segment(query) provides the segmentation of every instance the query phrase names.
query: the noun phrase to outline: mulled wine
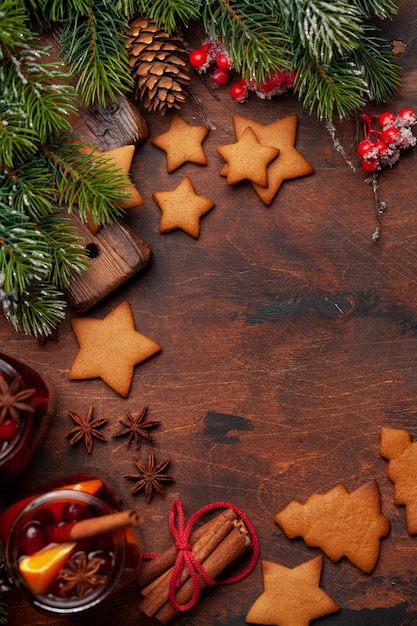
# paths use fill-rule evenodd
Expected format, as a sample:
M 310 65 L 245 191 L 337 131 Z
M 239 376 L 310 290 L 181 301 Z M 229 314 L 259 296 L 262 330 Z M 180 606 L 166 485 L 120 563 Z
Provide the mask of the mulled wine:
M 0 485 L 7 485 L 26 468 L 41 444 L 49 427 L 51 416 L 48 411 L 50 397 L 48 388 L 42 377 L 30 367 L 0 352 Z
M 24 593 L 35 608 L 47 613 L 68 614 L 83 611 L 96 605 L 135 579 L 141 563 L 141 551 L 136 536 L 130 527 L 101 531 L 104 521 L 122 509 L 114 495 L 101 479 L 91 475 L 82 475 L 68 478 L 79 482 L 69 483 L 65 480 L 61 485 L 38 495 L 31 496 L 9 508 L 0 519 L 0 539 L 5 542 L 6 562 L 9 573 L 16 586 Z M 86 527 L 85 522 L 97 531 L 87 536 L 77 533 L 77 529 Z

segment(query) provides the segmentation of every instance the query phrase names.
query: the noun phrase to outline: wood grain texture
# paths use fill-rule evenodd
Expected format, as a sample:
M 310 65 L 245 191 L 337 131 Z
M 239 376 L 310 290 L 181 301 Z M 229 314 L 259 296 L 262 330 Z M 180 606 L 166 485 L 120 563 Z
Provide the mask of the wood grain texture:
M 211 128 L 204 144 L 208 166 L 185 165 L 168 175 L 164 154 L 147 140 L 137 150 L 130 175 L 147 202 L 137 211 L 129 212 L 125 222 L 150 244 L 153 254 L 151 265 L 91 310 L 101 318 L 123 299 L 130 301 L 137 328 L 163 345 L 162 356 L 137 366 L 129 398 L 121 399 L 99 380 L 68 382 L 67 375 L 78 348 L 69 324 L 73 309 L 59 329 L 59 341 L 38 345 L 33 339 L 17 334 L 0 318 L 1 349 L 26 361 L 48 379 L 54 399 L 54 421 L 41 451 L 11 494 L 1 494 L 1 507 L 69 470 L 85 469 L 105 475 L 129 507 L 138 507 L 145 517 L 141 535 L 145 552 L 161 552 L 172 543 L 167 520 L 173 500 L 180 497 L 187 515 L 210 502 L 225 500 L 238 505 L 249 516 L 259 535 L 262 558 L 292 567 L 319 553 L 299 539 L 287 540 L 272 518 L 293 499 L 304 501 L 315 492 L 324 493 L 340 482 L 350 491 L 373 478 L 381 489 L 383 512 L 391 521 L 391 533 L 382 543 L 380 558 L 372 576 L 366 576 L 345 560 L 335 564 L 324 558 L 321 587 L 341 606 L 341 612 L 316 621 L 327 626 L 362 626 L 373 623 L 394 626 L 411 626 L 417 622 L 417 593 L 416 578 L 417 538 L 407 535 L 404 508 L 393 505 L 393 487 L 386 475 L 387 463 L 378 453 L 380 427 L 406 428 L 417 441 L 417 216 L 415 202 L 417 190 L 417 154 L 414 148 L 393 168 L 380 175 L 379 197 L 388 203 L 379 244 L 371 243 L 375 220 L 372 192 L 360 168 L 354 145 L 357 131 L 355 120 L 337 124 L 338 138 L 357 167 L 354 173 L 337 153 L 323 123 L 306 113 L 292 95 L 265 101 L 253 98 L 244 106 L 232 102 L 226 89 L 218 89 L 214 98 L 196 75 L 191 86 L 199 102 L 190 96 L 181 113 L 189 123 L 201 123 L 203 113 Z M 230 188 L 218 173 L 223 163 L 215 148 L 233 141 L 232 115 L 237 112 L 265 124 L 294 113 L 298 116 L 296 148 L 314 166 L 315 174 L 284 183 L 269 209 L 260 202 L 249 183 Z M 136 413 L 147 403 L 149 419 L 161 421 L 153 449 L 158 459 L 171 458 L 170 473 L 176 477 L 165 498 L 157 496 L 147 505 L 143 497 L 131 495 L 125 474 L 133 471 L 133 453 L 122 439 L 112 439 L 126 410 Z M 244 626 L 247 611 L 263 589 L 260 568 L 239 585 L 206 590 L 194 610 L 177 621 L 182 626 Z M 197 193 L 214 199 L 216 207 L 202 219 L 200 237 L 196 240 L 180 231 L 159 235 L 160 212 L 151 193 L 174 188 L 185 174 L 191 177 Z M 416 64 L 417 7 L 411 0 L 404 1 L 398 17 L 386 25 L 390 37 L 408 43 L 399 61 L 404 69 L 403 87 L 389 106 L 394 112 L 405 106 L 417 107 Z M 138 614 L 139 594 L 133 585 L 89 615 L 77 617 L 77 624 L 154 625 L 153 621 Z M 70 447 L 66 435 L 71 426 L 68 409 L 84 412 L 93 401 L 96 417 L 108 417 L 107 443 L 98 442 L 89 458 L 82 446 Z M 14 592 L 9 594 L 10 626 L 50 624 L 64 626 L 69 620 L 40 616 Z M 144 113 L 152 137 L 167 130 L 170 117 Z M 369 104 L 369 112 L 382 112 L 387 107 Z M 145 441 L 139 455 L 145 458 L 150 449 Z

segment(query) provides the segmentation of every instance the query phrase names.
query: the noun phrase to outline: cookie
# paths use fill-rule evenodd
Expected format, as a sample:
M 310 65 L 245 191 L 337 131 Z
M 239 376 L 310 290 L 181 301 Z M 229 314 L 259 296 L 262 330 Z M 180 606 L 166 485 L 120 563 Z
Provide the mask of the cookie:
M 209 131 L 208 127 L 201 125 L 190 125 L 178 114 L 173 114 L 168 131 L 165 132 L 155 137 L 151 140 L 152 145 L 166 152 L 167 172 L 169 173 L 173 172 L 186 162 L 202 165 L 207 165 L 207 160 L 202 145 Z
M 340 607 L 333 599 L 320 588 L 320 582 L 322 567 L 322 556 L 317 556 L 293 568 L 288 568 L 276 563 L 265 560 L 261 561 L 264 591 L 250 608 L 246 616 L 246 622 L 260 625 L 293 626 L 307 626 L 312 620 L 338 611 Z
M 279 156 L 269 165 L 267 171 L 268 183 L 266 187 L 252 183 L 257 194 L 266 206 L 270 205 L 284 181 L 305 176 L 314 173 L 314 167 L 298 152 L 294 146 L 296 138 L 298 119 L 296 115 L 291 115 L 268 124 L 264 125 L 240 115 L 233 115 L 233 122 L 234 130 L 238 140 L 249 126 L 255 134 L 257 139 L 261 144 L 274 147 L 280 150 Z M 227 163 L 220 173 L 225 176 L 228 168 Z
M 343 485 L 338 485 L 324 494 L 314 494 L 303 504 L 293 501 L 283 510 L 273 517 L 289 538 L 302 537 L 308 546 L 321 548 L 333 562 L 337 562 L 344 556 L 365 573 L 370 574 L 373 570 L 379 557 L 380 539 L 388 535 L 390 527 L 389 520 L 381 514 L 381 498 L 379 488 L 375 480 L 370 480 L 350 494 Z
M 154 192 L 152 195 L 162 212 L 162 215 L 159 226 L 159 232 L 164 233 L 179 229 L 198 239 L 200 232 L 200 218 L 214 207 L 214 202 L 208 198 L 196 194 L 190 179 L 187 175 L 174 190 L 168 191 Z
M 242 134 L 236 143 L 221 146 L 217 148 L 218 153 L 222 156 L 228 165 L 226 177 L 227 183 L 231 185 L 238 183 L 244 180 L 248 180 L 261 186 L 266 187 L 268 183 L 267 172 L 267 166 L 279 155 L 279 149 L 271 146 L 263 145 L 258 141 L 255 134 L 251 128 L 247 127 Z
M 134 372 L 134 366 L 160 352 L 162 348 L 153 340 L 136 331 L 130 305 L 127 301 L 123 301 L 103 319 L 89 318 L 74 318 L 70 320 L 71 326 L 79 345 L 79 350 L 68 374 L 69 380 L 100 378 L 121 396 L 126 397 L 129 392 Z
M 134 145 L 125 145 L 102 153 L 93 147 L 84 145 L 79 148 L 81 152 L 87 154 L 100 155 L 107 160 L 110 165 L 114 165 L 115 170 L 125 176 L 125 182 L 119 191 L 128 195 L 113 204 L 119 207 L 125 209 L 143 205 L 146 202 L 130 179 L 129 174 L 135 150 Z M 101 224 L 95 224 L 89 214 L 87 221 L 88 226 L 91 232 L 95 234 L 100 230 Z
M 412 443 L 410 433 L 406 430 L 382 427 L 380 433 L 380 453 L 382 457 L 389 460 L 387 475 L 394 484 L 394 503 L 397 505 L 405 505 L 407 529 L 410 535 L 417 534 L 417 443 Z

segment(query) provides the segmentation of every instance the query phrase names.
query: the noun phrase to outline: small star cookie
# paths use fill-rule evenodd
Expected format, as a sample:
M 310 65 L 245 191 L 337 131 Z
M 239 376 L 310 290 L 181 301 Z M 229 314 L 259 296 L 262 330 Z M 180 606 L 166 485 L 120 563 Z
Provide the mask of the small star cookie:
M 218 153 L 224 158 L 228 165 L 227 174 L 227 184 L 232 185 L 247 179 L 261 186 L 266 187 L 268 183 L 267 174 L 267 166 L 276 158 L 280 151 L 274 147 L 262 144 L 258 141 L 254 132 L 250 127 L 247 127 L 242 134 L 236 143 L 217 147 Z
M 187 175 L 174 190 L 161 192 L 154 192 L 152 195 L 162 212 L 162 216 L 159 227 L 159 233 L 165 233 L 177 229 L 181 229 L 193 237 L 198 238 L 200 233 L 200 218 L 206 213 L 213 208 L 215 203 L 211 200 L 205 197 L 196 194 L 190 179 Z
M 101 152 L 92 146 L 90 147 L 84 146 L 80 147 L 80 151 L 87 154 L 100 155 L 106 159 L 110 164 L 114 164 L 115 170 L 125 175 L 125 183 L 120 191 L 129 195 L 114 203 L 124 209 L 126 209 L 143 205 L 146 202 L 130 179 L 129 174 L 135 151 L 135 146 L 130 144 L 103 152 Z M 100 230 L 101 224 L 94 223 L 90 215 L 87 222 L 91 232 L 95 234 Z
M 258 598 L 249 610 L 245 620 L 249 623 L 272 626 L 308 626 L 311 620 L 339 611 L 339 607 L 336 602 L 319 587 L 322 568 L 322 556 L 317 556 L 293 568 L 288 568 L 276 563 L 268 561 L 261 561 L 264 586 L 264 591 Z
M 68 376 L 69 380 L 100 378 L 121 396 L 127 397 L 133 377 L 134 366 L 160 352 L 162 348 L 153 340 L 136 331 L 130 305 L 127 301 L 123 301 L 103 319 L 89 318 L 73 318 L 70 323 L 79 345 L 79 351 L 70 369 Z
M 189 125 L 179 114 L 173 114 L 168 130 L 152 139 L 151 144 L 166 152 L 167 166 L 167 172 L 170 173 L 177 169 L 182 165 L 187 162 L 203 165 L 207 164 L 206 156 L 203 149 L 202 144 L 209 131 L 208 127 L 201 125 Z
M 296 115 L 290 115 L 286 117 L 265 125 L 240 115 L 233 115 L 233 126 L 238 140 L 249 126 L 254 132 L 258 141 L 262 144 L 275 147 L 280 150 L 279 156 L 268 166 L 267 173 L 268 183 L 266 187 L 253 183 L 254 190 L 266 206 L 270 205 L 284 180 L 302 177 L 314 173 L 314 169 L 311 165 L 294 147 L 296 136 L 298 120 Z M 227 175 L 227 164 L 221 169 L 221 175 Z

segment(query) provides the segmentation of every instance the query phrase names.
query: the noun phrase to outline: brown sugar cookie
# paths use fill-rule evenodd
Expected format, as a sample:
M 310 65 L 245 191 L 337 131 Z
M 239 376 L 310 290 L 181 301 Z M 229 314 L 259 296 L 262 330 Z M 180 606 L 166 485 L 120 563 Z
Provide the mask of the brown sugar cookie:
M 248 180 L 261 186 L 266 187 L 268 183 L 267 174 L 267 166 L 279 155 L 279 149 L 271 146 L 263 145 L 258 141 L 255 134 L 251 128 L 247 126 L 236 143 L 221 146 L 217 148 L 218 153 L 224 158 L 228 165 L 226 177 L 227 183 L 231 185 L 238 183 L 244 180 Z
M 160 352 L 162 348 L 153 340 L 136 331 L 130 305 L 127 301 L 123 301 L 103 319 L 89 318 L 72 318 L 70 323 L 79 345 L 79 351 L 69 371 L 68 378 L 74 380 L 100 378 L 121 396 L 126 397 L 129 393 L 134 371 L 134 366 Z
M 308 546 L 321 548 L 333 562 L 337 562 L 344 556 L 365 573 L 370 574 L 373 570 L 379 557 L 380 539 L 388 535 L 390 526 L 388 519 L 381 514 L 381 498 L 379 488 L 375 480 L 370 480 L 350 494 L 343 485 L 338 485 L 324 494 L 313 494 L 304 505 L 294 500 L 283 510 L 273 517 L 289 538 L 302 537 Z
M 102 155 L 110 164 L 114 164 L 114 169 L 125 175 L 125 183 L 119 191 L 128 195 L 114 204 L 124 209 L 140 206 L 144 204 L 145 200 L 131 181 L 129 177 L 130 170 L 135 151 L 135 145 L 125 145 L 102 153 L 93 147 L 85 146 L 80 146 L 80 152 L 87 154 Z M 94 235 L 100 230 L 101 224 L 95 224 L 89 215 L 87 222 L 90 230 Z
M 339 611 L 339 606 L 333 599 L 320 588 L 320 582 L 322 567 L 322 556 L 317 556 L 293 568 L 288 568 L 276 563 L 265 560 L 261 561 L 264 591 L 250 608 L 246 618 L 246 622 L 260 625 L 293 626 L 307 626 L 311 620 Z
M 187 175 L 173 191 L 154 192 L 152 195 L 162 212 L 162 215 L 159 227 L 159 232 L 164 233 L 172 231 L 176 229 L 181 229 L 193 237 L 198 238 L 200 233 L 200 218 L 214 207 L 214 202 L 206 197 L 200 196 L 195 193 L 191 180 Z
M 167 168 L 167 172 L 171 173 L 185 163 L 189 162 L 201 165 L 207 165 L 207 160 L 202 145 L 202 143 L 210 130 L 204 125 L 190 125 L 178 114 L 173 114 L 168 131 L 165 132 L 155 137 L 151 140 L 151 144 L 166 152 Z
M 405 505 L 407 528 L 410 535 L 417 534 L 417 443 L 412 443 L 410 433 L 406 430 L 382 427 L 380 433 L 380 453 L 382 457 L 389 460 L 387 475 L 394 484 L 394 503 L 397 505 Z
M 253 183 L 255 191 L 266 206 L 270 205 L 284 181 L 305 176 L 314 173 L 314 168 L 296 149 L 294 145 L 296 138 L 298 119 L 296 115 L 290 115 L 286 117 L 265 125 L 240 115 L 233 115 L 233 124 L 236 136 L 239 139 L 248 126 L 252 129 L 261 144 L 272 146 L 281 150 L 279 155 L 267 168 L 268 183 L 266 187 Z M 227 176 L 227 163 L 220 173 Z

